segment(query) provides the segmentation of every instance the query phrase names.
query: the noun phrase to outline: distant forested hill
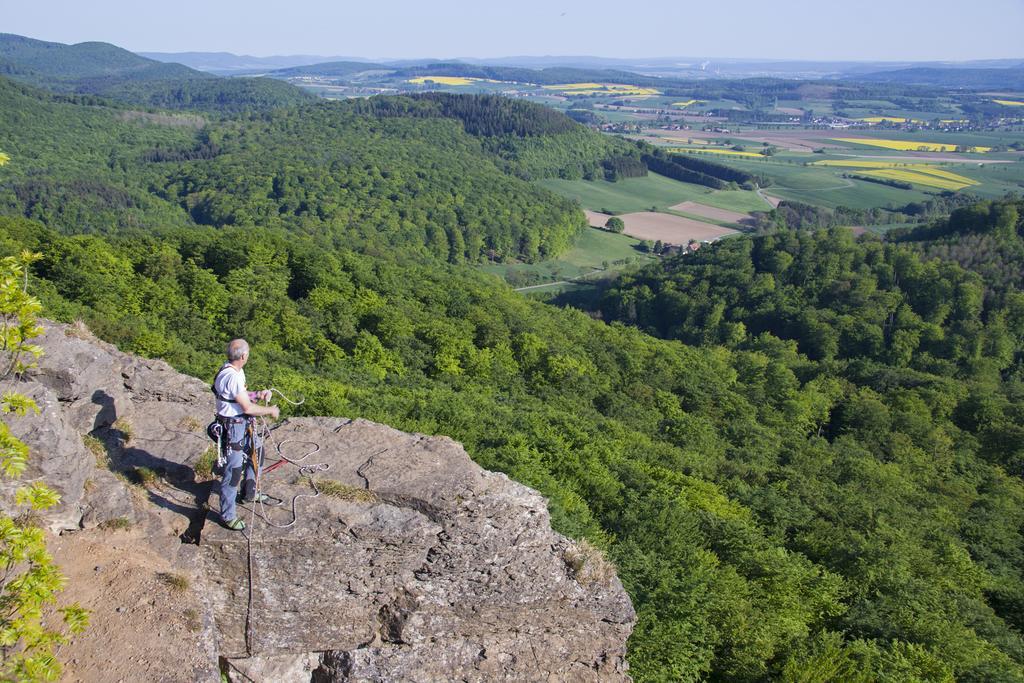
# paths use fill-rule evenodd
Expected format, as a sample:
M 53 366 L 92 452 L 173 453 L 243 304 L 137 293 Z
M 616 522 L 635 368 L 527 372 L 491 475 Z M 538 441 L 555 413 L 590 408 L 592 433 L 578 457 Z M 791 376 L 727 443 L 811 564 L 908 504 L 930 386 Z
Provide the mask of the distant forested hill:
M 85 81 L 79 86 L 79 90 L 135 105 L 167 109 L 192 110 L 226 114 L 250 111 L 260 111 L 291 106 L 315 100 L 314 96 L 292 85 L 268 78 L 233 78 L 152 80 L 143 82 L 109 79 Z
M 466 131 L 480 138 L 483 146 L 500 160 L 505 170 L 527 179 L 541 177 L 559 177 L 573 179 L 603 177 L 602 162 L 629 156 L 640 164 L 640 148 L 629 142 L 596 134 L 561 113 L 539 104 L 490 95 L 470 97 L 445 93 L 425 93 L 406 97 L 373 98 L 368 100 L 351 100 L 346 104 L 354 110 L 381 118 L 405 117 L 426 118 L 450 118 L 459 120 Z
M 11 34 L 0 34 L 0 62 L 10 75 L 39 86 L 73 90 L 79 83 L 99 80 L 112 79 L 127 81 L 141 81 L 175 79 L 210 79 L 214 77 L 178 64 L 164 63 L 144 58 L 108 43 L 89 42 L 72 45 L 41 41 Z
M 192 224 L 279 227 L 297 230 L 325 230 L 353 247 L 382 251 L 400 249 L 456 262 L 516 258 L 533 260 L 565 251 L 585 222 L 576 205 L 502 171 L 518 162 L 514 148 L 503 156 L 464 130 L 488 120 L 506 122 L 502 125 L 529 128 L 540 147 L 553 140 L 553 153 L 535 155 L 522 163 L 535 168 L 553 165 L 552 173 L 567 165 L 557 150 L 579 140 L 589 167 L 596 167 L 618 145 L 552 111 L 532 105 L 496 106 L 489 115 L 474 105 L 450 103 L 446 112 L 430 101 L 382 100 L 369 109 L 361 103 L 316 102 L 300 107 L 284 108 L 258 119 L 231 119 L 216 123 L 194 118 L 152 115 L 73 102 L 0 79 L 0 147 L 12 157 L 0 188 L 0 203 L 9 211 L 35 218 L 61 230 L 82 231 Z M 426 107 L 431 111 L 400 113 L 408 105 Z
M 273 79 L 238 78 L 234 79 L 221 78 L 177 64 L 158 62 L 106 43 L 93 42 L 70 45 L 41 41 L 11 34 L 0 34 L 0 75 L 57 92 L 96 95 L 138 105 L 174 109 L 201 109 L 211 111 L 230 112 L 286 106 L 312 98 L 300 89 Z
M 295 66 L 273 70 L 266 75 L 276 78 L 287 78 L 312 75 L 331 77 L 346 76 L 371 70 L 393 70 L 394 67 L 368 62 L 338 61 Z
M 1024 90 L 1024 67 L 1018 66 L 1004 68 L 918 67 L 849 76 L 849 80 L 898 84 L 934 86 L 946 88 L 962 88 L 979 89 L 990 88 Z

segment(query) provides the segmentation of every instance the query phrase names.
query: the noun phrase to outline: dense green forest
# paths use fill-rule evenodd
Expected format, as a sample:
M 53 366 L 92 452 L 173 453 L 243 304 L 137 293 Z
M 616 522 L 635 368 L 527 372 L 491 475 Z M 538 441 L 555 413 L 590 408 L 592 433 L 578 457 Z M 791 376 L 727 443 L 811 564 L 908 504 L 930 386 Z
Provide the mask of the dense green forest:
M 207 379 L 217 366 L 227 338 L 245 335 L 254 346 L 250 378 L 305 397 L 304 413 L 369 417 L 408 430 L 451 435 L 479 462 L 543 491 L 559 531 L 594 541 L 614 561 L 639 613 L 628 657 L 636 681 L 760 680 L 1024 681 L 1024 483 L 1021 347 L 1024 340 L 1024 297 L 1005 282 L 998 297 L 986 297 L 986 275 L 922 257 L 923 245 L 854 240 L 847 232 L 782 232 L 730 240 L 622 277 L 594 315 L 530 301 L 466 263 L 491 258 L 539 258 L 567 247 L 583 219 L 576 207 L 522 180 L 524 173 L 583 172 L 558 163 L 564 137 L 584 139 L 586 169 L 631 151 L 513 105 L 400 99 L 364 104 L 314 103 L 250 115 L 206 117 L 159 114 L 50 95 L 0 80 L 0 147 L 11 159 L 0 171 L 0 256 L 29 248 L 41 253 L 30 284 L 53 318 L 84 321 L 101 338 Z M 990 206 L 958 217 L 955 230 L 988 232 Z M 1005 240 L 1020 240 L 1019 218 L 1013 231 L 995 230 Z
M 815 464 L 816 495 L 808 498 L 791 463 L 770 462 L 759 485 L 739 492 L 741 502 L 757 510 L 761 522 L 789 541 L 787 547 L 842 575 L 862 601 L 831 622 L 846 633 L 927 643 L 945 658 L 966 641 L 939 642 L 961 626 L 1012 658 L 1016 665 L 1003 671 L 988 669 L 984 675 L 953 666 L 958 680 L 1016 680 L 1020 675 L 1021 586 L 1019 521 L 995 515 L 986 470 L 1017 490 L 1024 471 L 1024 364 L 1024 295 L 1018 291 L 1022 234 L 1018 203 L 1010 200 L 961 209 L 930 230 L 944 241 L 916 245 L 916 250 L 866 237 L 855 243 L 848 231 L 778 233 L 726 242 L 697 254 L 666 260 L 621 280 L 602 302 L 604 316 L 633 323 L 655 334 L 710 349 L 725 347 L 740 355 L 769 352 L 791 372 L 758 364 L 745 371 L 803 388 L 816 387 L 823 393 L 820 419 L 810 421 L 812 435 L 831 445 L 832 454 Z M 967 234 L 985 234 L 1007 254 L 1005 262 L 981 264 L 980 273 L 1014 273 L 1016 278 L 986 279 L 947 260 L 921 259 L 950 249 Z M 967 586 L 960 570 L 973 572 L 974 596 L 933 593 L 944 585 L 958 593 Z M 873 485 L 858 492 L 861 478 L 874 468 Z M 807 419 L 773 410 L 782 420 Z M 837 488 L 827 493 L 829 479 Z
M 953 211 L 947 219 L 934 221 L 911 230 L 901 229 L 894 231 L 890 238 L 917 250 L 927 258 L 938 258 L 957 262 L 966 269 L 979 273 L 985 282 L 987 300 L 994 300 L 997 304 L 1003 302 L 1007 293 L 1024 291 L 1024 240 L 1016 238 L 1016 227 L 1024 214 L 1024 202 L 1018 201 L 977 202 Z

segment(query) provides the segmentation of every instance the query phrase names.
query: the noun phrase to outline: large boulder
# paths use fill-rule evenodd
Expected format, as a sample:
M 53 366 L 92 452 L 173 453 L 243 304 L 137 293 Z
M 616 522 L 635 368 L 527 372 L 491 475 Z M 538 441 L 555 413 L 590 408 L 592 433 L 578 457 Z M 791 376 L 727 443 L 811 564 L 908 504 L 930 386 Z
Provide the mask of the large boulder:
M 545 501 L 536 491 L 476 466 L 459 444 L 445 437 L 410 434 L 357 418 L 292 418 L 268 429 L 268 464 L 284 461 L 260 479 L 275 504 L 240 507 L 248 527 L 244 534 L 228 530 L 219 523 L 215 482 L 195 475 L 194 466 L 210 445 L 202 431 L 213 405 L 207 383 L 179 374 L 162 362 L 136 358 L 96 340 L 80 327 L 47 323 L 41 342 L 45 352 L 39 367 L 13 388 L 36 399 L 40 414 L 9 420 L 16 434 L 31 446 L 30 478 L 42 478 L 61 492 L 63 502 L 46 520 L 61 536 L 62 553 L 73 558 L 76 539 L 95 554 L 107 529 L 129 526 L 137 531 L 117 541 L 119 554 L 134 543 L 140 556 L 157 556 L 187 579 L 189 601 L 203 607 L 195 622 L 209 654 L 205 664 L 169 671 L 159 662 L 115 661 L 119 654 L 90 629 L 75 645 L 76 661 L 88 662 L 90 638 L 124 680 L 205 680 L 215 671 L 238 681 L 628 680 L 624 646 L 636 618 L 627 595 L 599 551 L 552 531 Z M 130 619 L 126 612 L 104 612 L 100 619 Z M 138 629 L 155 622 L 153 602 Z M 9 509 L 13 487 L 4 487 L 0 496 Z M 194 645 L 181 643 L 196 658 Z

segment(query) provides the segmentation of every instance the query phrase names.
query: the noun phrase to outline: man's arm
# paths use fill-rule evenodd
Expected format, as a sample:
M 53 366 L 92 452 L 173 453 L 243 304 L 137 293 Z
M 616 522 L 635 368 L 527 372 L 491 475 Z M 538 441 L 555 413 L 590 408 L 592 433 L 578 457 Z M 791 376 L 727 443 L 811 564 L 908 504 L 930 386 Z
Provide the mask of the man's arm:
M 251 401 L 247 392 L 243 390 L 235 396 L 235 400 L 246 415 L 255 416 L 270 416 L 276 419 L 279 417 L 280 411 L 279 407 L 275 406 L 258 406 Z

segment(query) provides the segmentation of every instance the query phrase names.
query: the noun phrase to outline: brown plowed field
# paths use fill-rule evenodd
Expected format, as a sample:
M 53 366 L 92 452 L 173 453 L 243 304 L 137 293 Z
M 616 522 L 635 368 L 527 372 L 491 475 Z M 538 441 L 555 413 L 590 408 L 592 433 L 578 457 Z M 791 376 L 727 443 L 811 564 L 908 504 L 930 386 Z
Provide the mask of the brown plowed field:
M 656 240 L 675 245 L 685 245 L 692 239 L 700 241 L 712 241 L 726 235 L 739 232 L 735 230 L 687 218 L 664 213 L 646 212 L 636 212 L 619 216 L 625 224 L 624 234 L 640 239 L 656 241 Z M 590 226 L 603 228 L 610 215 L 584 209 Z M 711 207 L 704 207 L 716 211 L 722 211 Z
M 663 213 L 645 212 L 637 212 L 621 216 L 625 224 L 625 234 L 641 239 L 656 240 L 676 245 L 685 245 L 692 239 L 700 241 L 712 241 L 729 234 L 733 234 L 738 231 L 682 217 Z
M 706 205 L 691 201 L 686 201 L 671 207 L 672 209 L 685 213 L 692 214 L 715 220 L 740 224 L 746 221 L 752 220 L 752 217 L 748 214 L 722 209 Z

